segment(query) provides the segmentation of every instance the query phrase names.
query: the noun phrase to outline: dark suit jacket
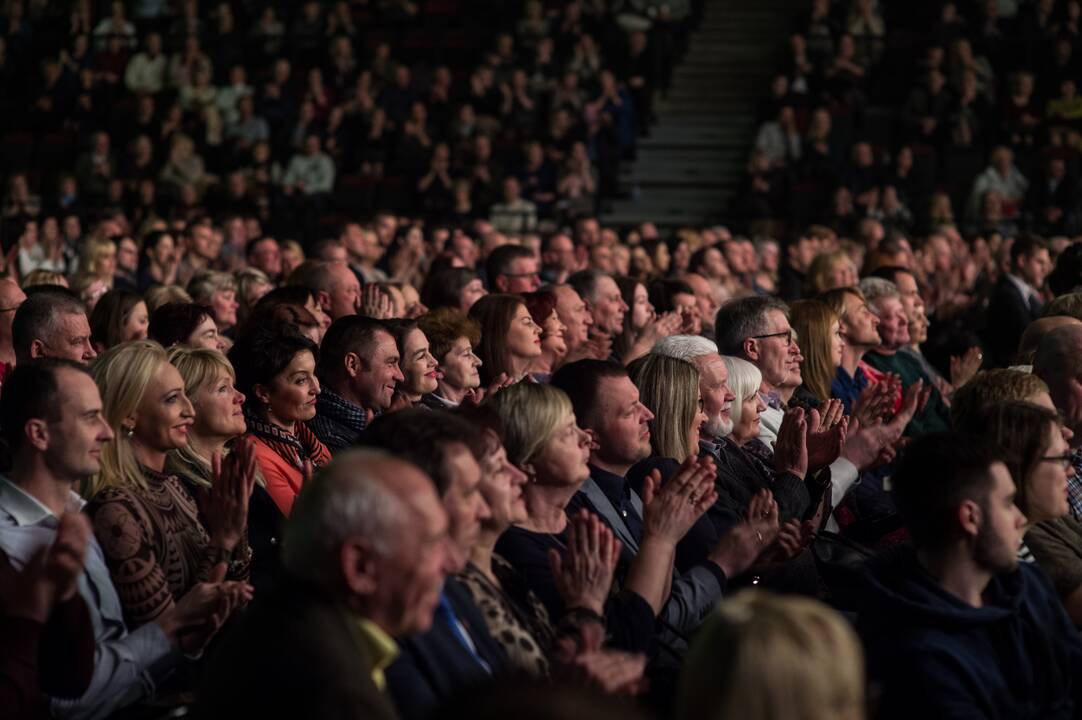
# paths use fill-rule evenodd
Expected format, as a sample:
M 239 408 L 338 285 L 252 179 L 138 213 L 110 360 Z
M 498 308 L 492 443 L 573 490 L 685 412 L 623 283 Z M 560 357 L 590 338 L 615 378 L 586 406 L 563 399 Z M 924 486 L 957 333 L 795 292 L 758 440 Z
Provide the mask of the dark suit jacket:
M 1004 276 L 997 283 L 992 292 L 986 314 L 987 324 L 984 334 L 984 338 L 996 367 L 1005 367 L 1014 364 L 1021 336 L 1028 325 L 1040 315 L 1032 311 L 1026 299 L 1010 279 Z
M 378 689 L 371 678 L 372 660 L 358 641 L 350 620 L 336 603 L 320 591 L 286 579 L 270 594 L 255 600 L 250 609 L 225 638 L 209 662 L 196 708 L 196 718 L 313 718 L 347 720 L 396 720 L 397 715 L 389 698 Z
M 481 685 L 511 672 L 511 666 L 501 646 L 491 637 L 480 611 L 465 588 L 456 579 L 448 578 L 443 589 L 457 617 L 473 641 L 480 656 L 491 668 L 491 676 L 461 643 L 449 624 L 437 612 L 431 629 L 424 634 L 398 640 L 402 653 L 387 670 L 388 689 L 404 720 L 422 720 L 429 717 L 441 702 L 473 686 Z

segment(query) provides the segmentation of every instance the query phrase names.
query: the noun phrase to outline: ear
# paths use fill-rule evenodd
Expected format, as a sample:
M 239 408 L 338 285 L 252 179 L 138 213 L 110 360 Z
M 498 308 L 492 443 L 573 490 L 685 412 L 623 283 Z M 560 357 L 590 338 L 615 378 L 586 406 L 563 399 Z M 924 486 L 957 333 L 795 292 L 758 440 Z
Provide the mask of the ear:
M 592 452 L 600 447 L 598 435 L 594 429 L 590 428 L 583 428 L 584 432 L 589 436 L 589 448 Z
M 331 306 L 331 299 L 328 292 L 321 290 L 316 290 L 316 299 L 321 308 L 326 312 L 330 310 Z
M 343 360 L 343 366 L 348 377 L 354 378 L 365 369 L 363 360 L 354 352 L 347 352 Z
M 34 359 L 44 357 L 45 353 L 45 345 L 40 339 L 35 339 L 31 342 L 30 351 L 30 357 Z
M 744 355 L 747 359 L 753 361 L 759 359 L 760 355 L 757 340 L 750 338 L 746 338 L 743 342 L 742 346 Z
M 506 293 L 508 285 L 506 277 L 502 275 L 498 275 L 493 281 L 495 288 L 501 293 Z
M 352 595 L 369 597 L 376 591 L 378 584 L 373 554 L 367 541 L 358 537 L 351 537 L 344 542 L 339 552 L 339 561 L 342 578 L 344 583 Z
M 264 404 L 269 404 L 269 391 L 266 386 L 259 384 L 253 384 L 252 391 L 258 401 Z
M 976 538 L 984 521 L 982 509 L 977 502 L 970 500 L 964 500 L 956 509 L 956 518 L 960 527 L 969 538 Z
M 29 419 L 24 427 L 24 432 L 27 442 L 38 451 L 44 451 L 48 448 L 49 442 L 49 435 L 47 423 L 40 419 Z

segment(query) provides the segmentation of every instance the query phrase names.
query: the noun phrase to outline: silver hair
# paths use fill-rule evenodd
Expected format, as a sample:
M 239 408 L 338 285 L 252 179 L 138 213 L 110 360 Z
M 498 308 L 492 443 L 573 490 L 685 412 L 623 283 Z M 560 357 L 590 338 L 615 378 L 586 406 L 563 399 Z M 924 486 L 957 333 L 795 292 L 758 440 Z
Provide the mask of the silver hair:
M 357 536 L 368 540 L 376 553 L 387 554 L 393 550 L 393 540 L 408 523 L 408 510 L 403 502 L 380 476 L 377 467 L 395 459 L 384 452 L 366 449 L 343 452 L 315 475 L 297 498 L 285 527 L 282 555 L 283 568 L 293 577 L 332 590 L 337 576 L 337 552 L 347 538 Z
M 859 282 L 859 288 L 864 295 L 866 302 L 870 305 L 879 298 L 888 297 L 900 298 L 900 294 L 895 284 L 888 280 L 876 277 L 867 277 Z
M 651 354 L 660 355 L 676 359 L 691 361 L 698 357 L 711 354 L 718 353 L 718 346 L 712 341 L 699 335 L 674 335 L 659 340 L 651 350 Z
M 743 359 L 731 356 L 722 356 L 728 372 L 728 384 L 736 399 L 732 403 L 731 414 L 733 425 L 739 424 L 741 418 L 743 401 L 758 391 L 762 382 L 762 374 L 759 368 L 753 364 Z

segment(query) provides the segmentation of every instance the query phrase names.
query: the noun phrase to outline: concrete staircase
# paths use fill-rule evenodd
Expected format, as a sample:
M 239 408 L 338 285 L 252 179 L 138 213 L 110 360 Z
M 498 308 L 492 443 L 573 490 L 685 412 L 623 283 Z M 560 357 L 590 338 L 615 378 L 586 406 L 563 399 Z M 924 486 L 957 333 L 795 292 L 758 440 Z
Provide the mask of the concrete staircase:
M 615 201 L 604 217 L 606 224 L 631 224 L 650 221 L 667 228 L 725 221 L 729 204 L 739 188 L 756 129 L 755 115 L 758 102 L 768 94 L 770 78 L 783 56 L 786 38 L 795 23 L 793 0 L 707 0 L 702 25 L 693 35 L 687 55 L 676 70 L 669 96 L 656 102 L 658 121 L 648 138 L 640 138 L 638 159 L 621 170 L 621 188 L 628 197 Z

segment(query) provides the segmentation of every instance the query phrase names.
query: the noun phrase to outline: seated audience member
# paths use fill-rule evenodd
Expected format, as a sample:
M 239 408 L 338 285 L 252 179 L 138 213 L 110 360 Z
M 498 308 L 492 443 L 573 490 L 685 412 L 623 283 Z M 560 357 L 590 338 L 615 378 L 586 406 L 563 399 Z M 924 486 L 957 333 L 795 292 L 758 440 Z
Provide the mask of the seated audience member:
M 533 320 L 541 329 L 541 354 L 530 362 L 529 376 L 540 382 L 545 382 L 567 354 L 566 328 L 560 319 L 556 309 L 557 303 L 556 292 L 549 287 L 524 296 L 526 306 Z
M 521 296 L 502 294 L 492 294 L 480 299 L 470 309 L 469 316 L 480 326 L 481 336 L 477 352 L 482 361 L 480 372 L 482 384 L 489 385 L 496 382 L 500 375 L 513 384 L 527 377 L 530 366 L 542 353 L 542 328 L 533 319 Z
M 145 292 L 153 287 L 162 286 L 168 286 L 176 284 L 180 258 L 175 251 L 176 247 L 173 235 L 164 231 L 153 231 L 144 238 L 137 277 L 138 291 Z
M 192 300 L 186 291 L 179 286 L 173 285 L 154 287 L 146 291 L 143 296 L 147 304 L 148 310 L 151 314 L 160 307 L 168 303 L 182 303 L 191 304 Z
M 0 279 L 0 382 L 14 366 L 16 361 L 16 355 L 13 336 L 13 323 L 16 312 L 20 306 L 26 299 L 25 293 L 12 278 Z
M 228 360 L 218 351 L 177 346 L 167 352 L 170 363 L 179 371 L 194 412 L 193 423 L 189 429 L 187 445 L 170 453 L 166 461 L 166 471 L 177 476 L 195 494 L 215 488 L 215 462 L 223 466 L 231 462 L 247 467 L 244 474 L 252 484 L 248 507 L 247 532 L 252 555 L 250 570 L 251 585 L 258 591 L 268 587 L 277 565 L 280 530 L 284 517 L 267 492 L 265 480 L 254 466 L 256 462 L 252 443 L 242 440 L 246 427 L 243 411 L 244 396 L 235 389 L 235 374 Z
M 35 290 L 27 294 L 27 299 L 18 306 L 12 322 L 11 335 L 17 363 L 24 363 L 34 358 L 51 357 L 71 360 L 87 364 L 97 356 L 91 342 L 91 332 L 84 304 L 68 290 L 56 287 L 36 286 Z
M 15 569 L 24 569 L 40 561 L 39 553 L 49 546 L 74 552 L 75 537 L 83 533 L 73 526 L 84 501 L 74 491 L 102 470 L 101 452 L 114 435 L 103 415 L 99 390 L 85 367 L 71 361 L 47 359 L 27 362 L 13 371 L 0 396 L 0 425 L 12 456 L 12 469 L 0 479 L 0 549 Z M 124 707 L 147 699 L 180 663 L 180 653 L 199 653 L 238 603 L 251 595 L 242 583 L 220 582 L 224 575 L 219 568 L 212 582 L 197 584 L 168 609 L 129 633 L 120 596 L 112 583 L 101 546 L 92 535 L 88 538 L 85 564 L 78 568 L 78 582 L 73 586 L 89 612 L 93 638 L 93 656 L 89 684 L 79 692 L 71 692 L 76 678 L 70 677 L 56 687 L 43 683 L 40 689 L 50 694 L 47 711 L 57 718 L 105 718 Z M 81 636 L 64 634 L 67 661 L 80 664 Z M 57 604 L 47 628 L 64 621 L 68 610 Z M 39 696 L 25 698 L 37 706 Z M 5 703 L 5 712 L 15 708 Z
M 242 324 L 246 321 L 254 307 L 263 296 L 275 289 L 275 286 L 265 274 L 256 268 L 247 267 L 240 270 L 236 273 L 238 311 L 237 309 L 238 324 Z
M 98 302 L 90 316 L 91 341 L 96 352 L 100 353 L 109 348 L 126 341 L 146 339 L 148 326 L 148 315 L 146 304 L 138 294 L 124 290 L 110 290 Z
M 405 379 L 400 366 L 400 357 L 395 339 L 384 321 L 354 315 L 342 318 L 332 323 L 324 338 L 316 371 L 321 383 L 321 391 L 316 401 L 316 415 L 308 421 L 308 427 L 332 454 L 354 445 L 371 419 L 390 409 L 396 386 Z
M 423 404 L 436 409 L 452 409 L 459 406 L 467 397 L 480 398 L 479 388 L 481 383 L 479 369 L 483 363 L 474 351 L 481 338 L 480 328 L 476 322 L 458 311 L 448 307 L 429 312 L 418 319 L 418 326 L 429 341 L 431 353 L 438 363 L 437 390 L 422 397 Z
M 1013 363 L 1021 337 L 1029 323 L 1040 317 L 1044 303 L 1043 290 L 1045 279 L 1052 268 L 1047 244 L 1039 238 L 1025 236 L 1015 239 L 1011 246 L 1009 270 L 999 279 L 991 294 L 986 312 L 987 323 L 984 334 L 993 366 L 1004 367 Z
M 195 303 L 210 307 L 216 324 L 220 332 L 231 334 L 237 323 L 237 312 L 239 305 L 236 298 L 236 280 L 228 273 L 207 270 L 203 270 L 196 273 L 188 283 L 187 290 Z
M 879 320 L 878 332 L 881 338 L 881 345 L 865 354 L 865 360 L 869 366 L 881 373 L 889 373 L 900 377 L 904 391 L 920 382 L 930 391 L 930 396 L 923 409 L 916 414 L 907 429 L 907 433 L 914 436 L 926 433 L 943 431 L 950 428 L 949 409 L 932 379 L 926 374 L 918 360 L 909 354 L 900 351 L 909 344 L 908 319 L 901 301 L 901 296 L 894 284 L 880 278 L 865 278 L 861 283 L 861 289 Z
M 441 269 L 432 269 L 427 276 L 421 289 L 421 302 L 431 310 L 442 308 L 451 308 L 467 314 L 473 304 L 487 293 L 481 280 L 473 269 L 461 267 L 446 267 Z
M 994 718 L 1073 717 L 1082 678 L 1082 642 L 1043 573 L 1030 564 L 1018 562 L 1018 550 L 1027 520 L 1014 501 L 1017 490 L 1009 471 L 987 440 L 951 432 L 917 437 L 904 453 L 893 476 L 893 490 L 914 545 L 872 565 L 859 621 L 872 683 L 880 689 L 879 718 L 941 717 L 945 714 Z
M 1027 520 L 1025 539 L 1019 550 L 1019 561 L 1036 562 L 1048 575 L 1075 625 L 1082 625 L 1082 524 L 1070 517 L 1067 500 L 1067 478 L 1074 473 L 1062 424 L 1054 410 L 1019 401 L 1008 401 L 985 406 L 973 426 L 975 431 L 988 439 L 1001 451 L 1017 487 L 1015 502 Z
M 245 418 L 248 434 L 254 442 L 258 468 L 266 483 L 266 490 L 282 513 L 287 517 L 312 465 L 318 468 L 331 460 L 330 452 L 305 423 L 315 417 L 320 384 L 315 374 L 318 350 L 314 343 L 289 325 L 260 325 L 248 328 L 238 338 L 228 357 L 236 375 L 236 389 L 245 396 Z
M 610 341 L 619 335 L 623 328 L 624 315 L 630 310 L 621 294 L 620 289 L 611 275 L 595 270 L 584 270 L 575 273 L 568 278 L 568 285 L 578 293 L 592 319 L 590 332 L 592 336 L 600 336 Z
M 398 349 L 399 367 L 403 378 L 397 383 L 392 404 L 393 409 L 420 405 L 423 397 L 437 390 L 439 373 L 437 360 L 432 355 L 427 337 L 419 327 L 416 320 L 399 319 L 387 321 L 386 326 L 394 337 Z
M 449 577 L 442 589 L 432 627 L 427 632 L 397 639 L 401 653 L 387 669 L 388 686 L 400 714 L 406 720 L 427 717 L 440 702 L 451 696 L 505 675 L 511 668 L 505 652 L 489 633 L 480 610 L 458 580 Z M 455 573 L 463 570 L 470 551 L 477 542 L 483 521 L 492 515 L 481 493 L 482 471 L 473 453 L 479 431 L 467 422 L 444 411 L 421 408 L 408 408 L 380 417 L 367 430 L 361 442 L 401 457 L 408 457 L 433 481 L 449 520 L 450 565 Z
M 318 340 L 314 340 L 317 344 L 321 343 L 324 335 L 332 322 L 330 317 L 324 312 L 317 299 L 315 292 L 303 286 L 295 285 L 290 285 L 282 287 L 274 288 L 263 295 L 250 311 L 249 316 L 258 318 L 264 321 L 274 313 L 270 312 L 276 307 L 285 306 L 302 309 L 313 317 L 318 326 Z
M 486 259 L 485 270 L 489 288 L 493 293 L 522 294 L 534 292 L 541 286 L 539 260 L 530 248 L 517 245 L 504 245 L 493 250 Z
M 1032 374 L 1010 369 L 994 369 L 979 372 L 956 392 L 951 404 L 951 414 L 953 429 L 960 432 L 977 433 L 975 425 L 982 409 L 990 405 L 1007 401 L 1023 401 L 1044 407 L 1050 410 L 1055 410 L 1048 387 L 1044 381 Z
M 1076 472 L 1068 481 L 1068 500 L 1072 517 L 1082 522 L 1082 448 L 1082 394 L 1078 379 L 1082 374 L 1082 326 L 1073 325 L 1054 329 L 1042 339 L 1034 359 L 1033 374 L 1045 381 L 1052 400 L 1066 427 L 1072 431 L 1072 437 L 1068 439 L 1072 450 L 1072 464 Z
M 245 531 L 252 478 L 246 469 L 230 465 L 215 481 L 216 486 L 202 512 L 192 495 L 175 475 L 166 473 L 166 457 L 170 452 L 186 446 L 194 412 L 184 390 L 184 382 L 160 345 L 146 340 L 123 343 L 98 356 L 91 369 L 102 396 L 102 413 L 114 434 L 101 448 L 101 472 L 92 483 L 88 510 L 129 623 L 137 626 L 157 618 L 198 582 L 206 582 L 217 573 L 216 565 L 227 564 L 229 579 L 247 581 L 251 552 Z
M 1080 325 L 1082 321 L 1074 317 L 1063 315 L 1052 315 L 1039 318 L 1031 322 L 1023 333 L 1019 342 L 1018 353 L 1014 361 L 1020 370 L 1031 371 L 1034 357 L 1043 337 L 1056 328 L 1069 325 Z
M 842 402 L 846 415 L 854 413 L 854 405 L 861 394 L 870 384 L 871 368 L 864 363 L 864 355 L 882 344 L 878 328 L 881 321 L 869 307 L 862 292 L 855 285 L 829 291 L 820 296 L 820 300 L 829 306 L 841 320 L 841 335 L 844 342 L 841 361 L 830 387 L 830 395 Z
M 856 633 L 844 618 L 816 600 L 746 590 L 725 602 L 708 618 L 691 645 L 682 675 L 675 717 L 681 720 L 696 720 L 709 717 L 738 717 L 750 720 L 781 720 L 797 716 L 811 720 L 859 720 L 865 713 L 865 680 L 863 651 Z
M 560 321 L 565 327 L 564 340 L 568 350 L 563 359 L 564 363 L 586 358 L 599 359 L 608 359 L 612 353 L 612 338 L 590 338 L 590 329 L 594 324 L 593 318 L 586 304 L 576 290 L 569 285 L 564 284 L 551 287 L 556 299 L 556 310 Z
M 223 340 L 219 333 L 210 307 L 186 302 L 171 302 L 160 306 L 151 312 L 147 332 L 148 338 L 167 348 L 179 345 L 222 351 Z
M 290 274 L 288 284 L 306 287 L 314 293 L 317 303 L 322 310 L 332 321 L 344 316 L 358 313 L 361 303 L 361 286 L 356 276 L 345 262 L 307 261 Z
M 680 330 L 684 319 L 678 310 L 667 313 L 660 317 L 651 302 L 645 284 L 632 278 L 619 277 L 615 279 L 621 291 L 622 298 L 629 309 L 625 314 L 622 323 L 622 330 L 614 341 L 614 352 L 626 365 L 648 353 L 657 341 Z
M 402 651 L 393 638 L 412 637 L 430 630 L 441 595 L 440 589 L 453 564 L 454 553 L 448 531 L 448 518 L 428 478 L 413 464 L 370 450 L 350 450 L 322 468 L 302 492 L 285 527 L 282 581 L 254 604 L 223 642 L 205 675 L 197 709 L 202 717 L 233 717 L 253 714 L 269 717 L 308 716 L 388 720 L 399 718 L 388 684 L 388 668 Z
M 600 516 L 623 544 L 621 577 L 631 573 L 630 567 L 648 569 L 656 584 L 640 594 L 651 603 L 664 625 L 683 635 L 693 631 L 726 588 L 729 579 L 745 571 L 764 546 L 773 540 L 769 524 L 777 515 L 757 517 L 755 522 L 736 522 L 702 562 L 674 575 L 672 550 L 715 501 L 713 461 L 689 459 L 664 486 L 658 473 L 652 473 L 644 480 L 642 497 L 631 488 L 627 475 L 633 466 L 651 455 L 649 423 L 654 415 L 640 402 L 639 392 L 622 366 L 605 361 L 583 360 L 563 366 L 553 377 L 551 385 L 564 391 L 572 401 L 575 416 L 591 439 L 590 476 L 568 506 L 573 512 L 583 508 Z M 671 548 L 659 555 L 657 546 Z
M 790 309 L 790 317 L 793 329 L 800 339 L 801 354 L 804 358 L 801 368 L 802 385 L 796 390 L 795 397 L 811 407 L 817 407 L 831 400 L 831 388 L 842 362 L 846 342 L 842 336 L 840 317 L 826 304 L 816 300 L 802 300 L 793 303 Z

